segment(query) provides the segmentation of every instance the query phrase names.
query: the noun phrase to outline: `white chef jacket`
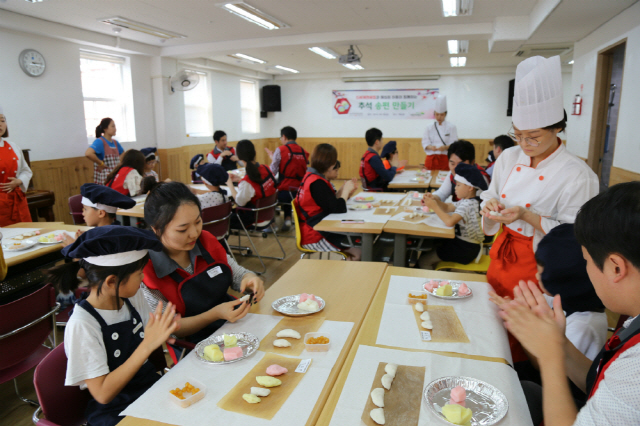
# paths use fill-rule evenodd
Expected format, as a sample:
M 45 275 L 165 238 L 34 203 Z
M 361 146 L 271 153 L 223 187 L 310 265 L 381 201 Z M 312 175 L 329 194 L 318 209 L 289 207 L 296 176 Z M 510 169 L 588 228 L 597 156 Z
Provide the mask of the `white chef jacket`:
M 30 181 L 33 174 L 22 153 L 22 151 L 19 146 L 0 137 L 0 147 L 4 147 L 4 144 L 7 143 L 15 153 L 17 159 L 18 167 L 16 174 L 16 177 L 22 181 L 20 187 L 25 194 L 26 192 Z
M 492 180 L 488 190 L 480 195 L 483 208 L 488 200 L 494 198 L 507 207 L 522 206 L 541 217 L 540 223 L 544 233 L 537 231 L 534 227 L 523 220 L 518 220 L 506 226 L 526 237 L 533 237 L 533 249 L 535 253 L 539 242 L 551 229 L 562 223 L 574 223 L 578 212 L 584 203 L 599 193 L 599 184 L 597 175 L 589 168 L 585 162 L 567 151 L 566 147 L 561 142 L 559 147 L 548 157 L 539 163 L 536 168 L 531 168 L 531 158 L 517 145 L 504 151 L 495 163 Z M 483 216 L 483 230 L 486 235 L 496 235 L 501 224 Z
M 441 155 L 446 155 L 446 151 L 437 151 L 427 150 L 425 146 L 432 145 L 438 147 L 445 145 L 449 146 L 454 142 L 458 140 L 457 129 L 455 125 L 445 120 L 440 126 L 436 120 L 426 128 L 422 141 L 422 145 L 427 155 L 432 155 L 436 154 Z

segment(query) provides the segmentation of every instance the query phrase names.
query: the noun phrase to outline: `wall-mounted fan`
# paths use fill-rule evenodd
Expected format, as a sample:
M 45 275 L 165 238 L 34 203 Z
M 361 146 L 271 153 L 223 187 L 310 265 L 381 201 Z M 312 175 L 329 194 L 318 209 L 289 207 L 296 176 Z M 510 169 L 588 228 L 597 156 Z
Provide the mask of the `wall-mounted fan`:
M 170 88 L 171 92 L 180 91 L 186 91 L 191 90 L 197 86 L 199 82 L 199 76 L 196 72 L 184 69 L 182 69 L 170 78 Z

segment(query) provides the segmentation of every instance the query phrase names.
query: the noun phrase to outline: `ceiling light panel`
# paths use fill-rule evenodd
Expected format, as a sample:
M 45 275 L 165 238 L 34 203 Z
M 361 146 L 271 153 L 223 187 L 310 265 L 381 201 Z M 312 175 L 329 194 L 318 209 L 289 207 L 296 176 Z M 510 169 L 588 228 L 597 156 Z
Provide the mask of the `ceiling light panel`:
M 327 59 L 335 59 L 338 57 L 337 53 L 336 53 L 330 49 L 326 48 L 316 47 L 310 47 L 309 50 Z
M 473 0 L 442 0 L 443 15 L 444 17 L 463 16 L 469 16 L 472 14 L 473 6 Z
M 449 54 L 464 54 L 468 53 L 469 40 L 448 40 L 448 46 Z
M 275 68 L 286 71 L 292 73 L 299 73 L 299 71 L 294 69 L 278 65 L 276 65 Z
M 290 27 L 287 24 L 271 16 L 248 4 L 240 1 L 241 2 L 230 2 L 217 4 L 215 5 L 231 13 L 268 30 L 272 30 Z
M 365 68 L 358 64 L 352 64 L 346 63 L 348 64 L 341 64 L 345 67 L 351 70 L 362 70 Z
M 451 67 L 462 67 L 466 66 L 466 57 L 451 57 L 450 59 L 450 63 Z
M 237 54 L 227 55 L 229 56 L 238 59 L 243 59 L 249 61 L 253 63 L 262 64 L 266 63 L 267 61 L 252 57 L 251 56 L 240 53 L 235 53 Z
M 117 27 L 123 28 L 151 35 L 163 39 L 173 39 L 186 38 L 186 36 L 184 35 L 165 30 L 142 23 L 120 17 L 112 17 L 114 18 L 99 19 L 100 22 Z

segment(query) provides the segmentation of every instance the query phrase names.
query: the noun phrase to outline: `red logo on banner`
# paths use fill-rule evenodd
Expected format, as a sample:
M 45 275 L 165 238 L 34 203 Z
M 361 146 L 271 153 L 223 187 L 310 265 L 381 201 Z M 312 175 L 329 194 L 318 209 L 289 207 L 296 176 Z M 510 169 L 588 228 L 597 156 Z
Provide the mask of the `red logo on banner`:
M 338 98 L 334 106 L 338 114 L 348 114 L 351 107 L 351 105 L 347 99 L 345 98 Z

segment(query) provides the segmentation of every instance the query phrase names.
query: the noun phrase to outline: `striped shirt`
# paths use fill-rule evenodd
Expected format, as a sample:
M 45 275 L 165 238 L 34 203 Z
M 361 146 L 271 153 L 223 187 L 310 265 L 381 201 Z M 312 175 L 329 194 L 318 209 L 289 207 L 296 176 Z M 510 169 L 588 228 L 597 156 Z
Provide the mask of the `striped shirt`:
M 464 199 L 453 203 L 452 203 L 455 207 L 454 213 L 462 216 L 462 220 L 456 225 L 456 237 L 468 242 L 475 244 L 481 244 L 484 240 L 484 234 L 481 225 L 481 218 L 479 212 L 479 203 L 477 199 Z

